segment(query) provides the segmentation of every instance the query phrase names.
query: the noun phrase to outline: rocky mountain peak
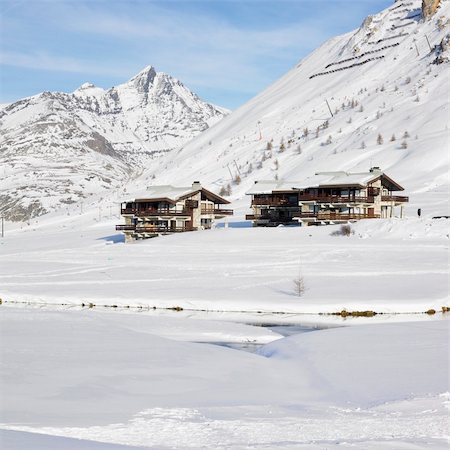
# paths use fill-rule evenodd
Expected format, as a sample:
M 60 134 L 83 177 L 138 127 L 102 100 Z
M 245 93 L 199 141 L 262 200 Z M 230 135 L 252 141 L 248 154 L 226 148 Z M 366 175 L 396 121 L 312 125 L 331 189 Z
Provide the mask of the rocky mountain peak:
M 111 189 L 118 189 L 130 178 L 155 165 L 156 160 L 179 148 L 226 115 L 227 111 L 205 102 L 177 80 L 149 65 L 127 82 L 107 90 L 97 87 L 91 83 L 85 83 L 72 93 L 46 92 L 20 100 L 0 110 L 0 164 L 6 174 L 0 181 L 0 212 L 12 220 L 23 220 L 69 204 L 79 202 L 91 195 Z
M 100 95 L 104 93 L 105 92 L 103 89 L 96 86 L 93 83 L 87 82 L 85 83 L 84 83 L 77 89 L 73 92 L 74 95 L 86 97 L 84 96 L 95 96 L 96 94 Z
M 153 82 L 157 74 L 155 68 L 151 65 L 146 67 L 136 75 L 130 79 L 128 83 L 132 85 L 140 92 L 149 92 L 149 87 Z
M 83 83 L 79 88 L 79 90 L 84 90 L 92 88 L 93 88 L 97 87 L 93 84 L 89 82 L 85 82 L 87 83 Z

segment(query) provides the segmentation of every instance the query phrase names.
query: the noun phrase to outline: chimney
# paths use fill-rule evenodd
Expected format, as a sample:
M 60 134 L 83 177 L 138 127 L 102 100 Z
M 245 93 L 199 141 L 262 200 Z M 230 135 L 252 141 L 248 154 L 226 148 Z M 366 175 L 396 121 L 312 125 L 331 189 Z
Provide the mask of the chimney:
M 201 190 L 202 188 L 201 183 L 198 181 L 194 181 L 192 184 L 192 190 L 194 191 Z
M 371 168 L 370 171 L 372 173 L 380 173 L 382 172 L 380 168 L 381 167 L 375 166 Z

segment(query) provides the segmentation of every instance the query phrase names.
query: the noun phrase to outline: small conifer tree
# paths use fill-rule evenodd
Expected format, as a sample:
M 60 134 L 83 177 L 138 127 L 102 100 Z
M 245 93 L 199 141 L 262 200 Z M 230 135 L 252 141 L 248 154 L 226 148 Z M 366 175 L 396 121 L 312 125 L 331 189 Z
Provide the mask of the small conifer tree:
M 378 145 L 382 145 L 384 141 L 382 135 L 380 134 L 378 134 L 377 139 L 377 143 Z

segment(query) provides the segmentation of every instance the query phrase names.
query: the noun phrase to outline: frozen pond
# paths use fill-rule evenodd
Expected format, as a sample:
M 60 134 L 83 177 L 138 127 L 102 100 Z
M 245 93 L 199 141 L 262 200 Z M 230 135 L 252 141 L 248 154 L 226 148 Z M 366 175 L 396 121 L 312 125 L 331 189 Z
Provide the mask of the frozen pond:
M 122 317 L 126 320 L 136 317 L 136 320 L 151 319 L 151 333 L 172 339 L 195 343 L 211 344 L 254 353 L 262 346 L 274 340 L 291 336 L 329 328 L 343 327 L 382 323 L 441 320 L 446 318 L 440 314 L 429 316 L 425 314 L 384 314 L 371 317 L 346 317 L 311 314 L 251 312 L 192 311 L 188 310 L 175 311 L 168 309 L 109 307 L 101 307 L 61 306 L 50 304 L 21 304 L 3 303 L 2 308 L 22 309 L 26 311 L 59 312 L 68 312 L 86 319 L 98 316 L 105 317 Z
M 281 324 L 275 324 L 265 323 L 260 325 L 256 324 L 250 324 L 253 326 L 259 326 L 270 330 L 284 337 L 296 335 L 313 331 L 325 327 L 311 326 L 300 325 L 296 323 L 279 325 Z M 234 349 L 239 350 L 255 353 L 263 344 L 258 342 L 242 342 L 238 343 L 232 342 L 210 342 L 213 344 L 219 345 Z

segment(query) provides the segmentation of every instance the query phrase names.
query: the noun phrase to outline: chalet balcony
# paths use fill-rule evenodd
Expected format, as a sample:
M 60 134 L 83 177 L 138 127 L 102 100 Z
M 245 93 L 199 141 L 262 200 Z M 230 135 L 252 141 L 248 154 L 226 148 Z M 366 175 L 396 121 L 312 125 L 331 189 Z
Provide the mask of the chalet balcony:
M 195 228 L 191 227 L 164 227 L 148 225 L 116 225 L 116 231 L 129 231 L 137 233 L 169 233 L 182 232 L 195 231 Z
M 319 203 L 339 203 L 374 203 L 374 196 L 348 196 L 326 195 L 304 194 L 299 194 L 299 201 L 311 201 Z
M 294 214 L 294 217 L 301 219 L 331 220 L 338 220 L 342 221 L 367 219 L 378 218 L 382 217 L 378 214 L 356 213 L 331 213 L 333 212 L 305 213 L 302 212 Z
M 209 214 L 226 216 L 229 215 L 233 215 L 233 210 L 229 209 L 225 209 L 206 207 L 202 207 L 201 210 L 201 214 Z
M 252 206 L 274 206 L 293 207 L 297 207 L 299 203 L 290 201 L 287 199 L 262 199 L 254 198 L 251 203 Z
M 409 197 L 405 196 L 393 196 L 389 195 L 387 196 L 382 196 L 381 199 L 382 201 L 391 202 L 398 202 L 400 203 L 409 202 Z
M 187 209 L 156 209 L 138 210 L 130 208 L 121 208 L 121 215 L 133 215 L 139 217 L 171 216 L 189 216 L 190 214 Z
M 245 216 L 245 220 L 270 220 L 270 216 L 269 215 L 255 214 L 248 214 Z

